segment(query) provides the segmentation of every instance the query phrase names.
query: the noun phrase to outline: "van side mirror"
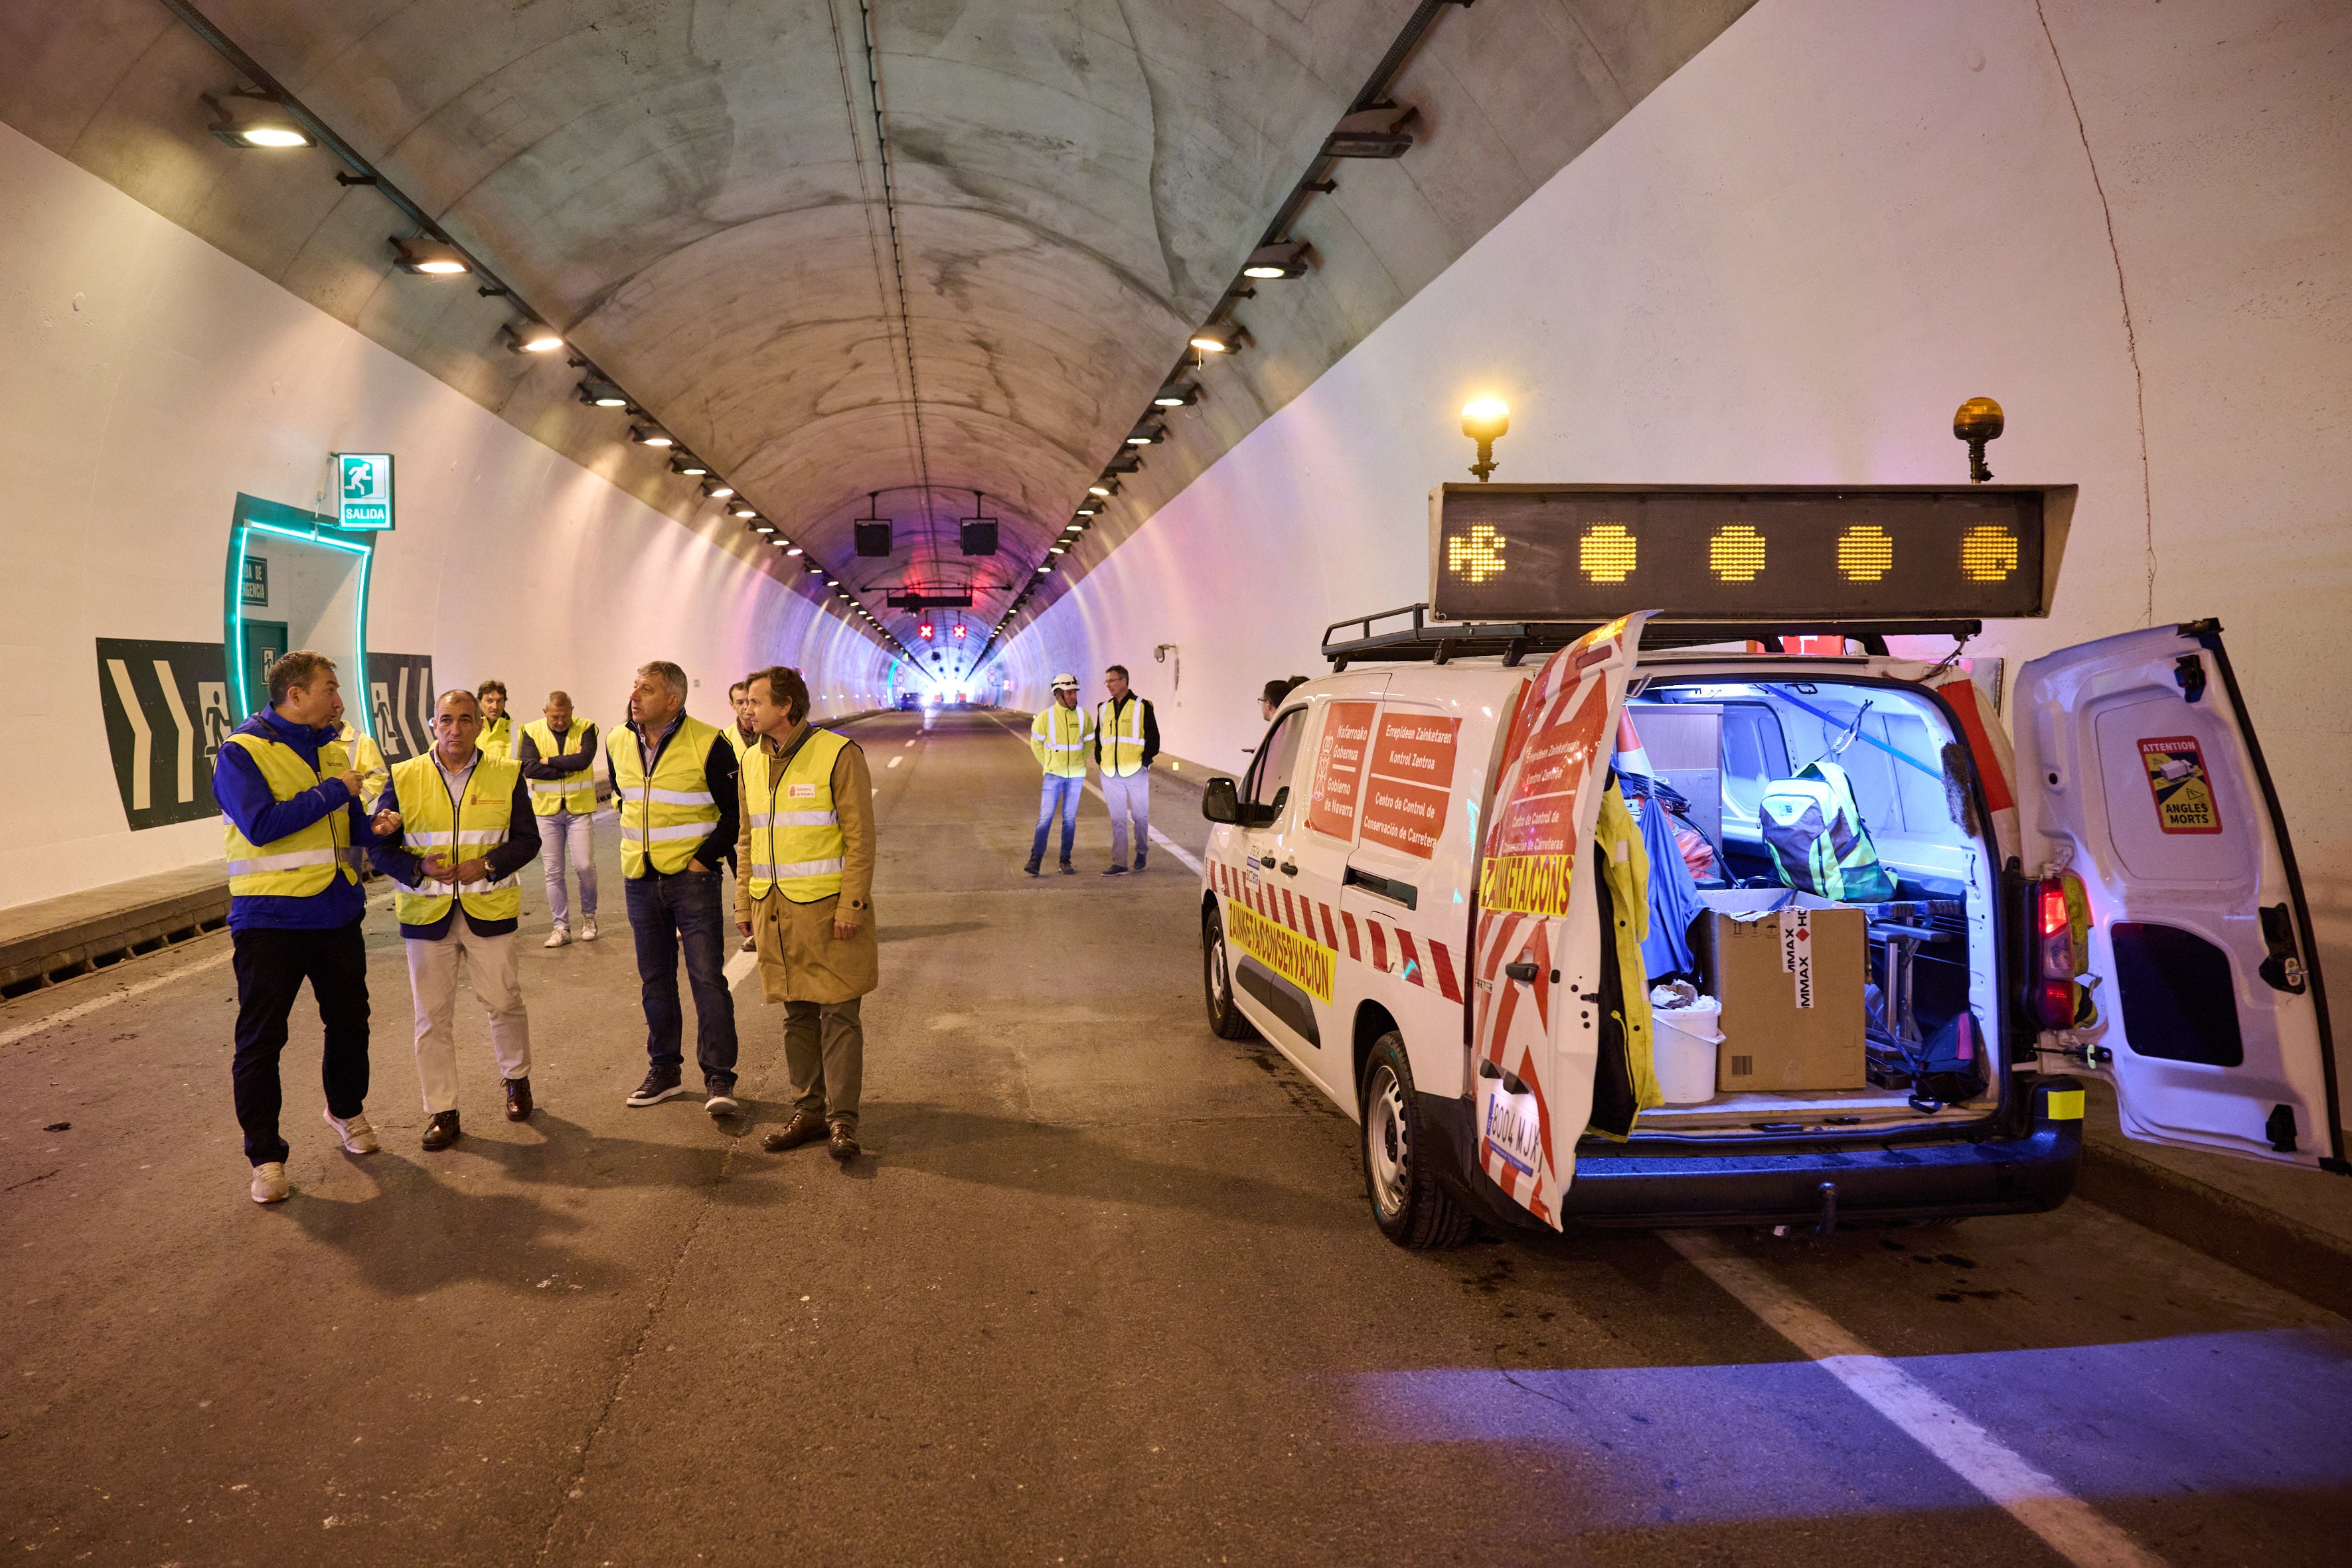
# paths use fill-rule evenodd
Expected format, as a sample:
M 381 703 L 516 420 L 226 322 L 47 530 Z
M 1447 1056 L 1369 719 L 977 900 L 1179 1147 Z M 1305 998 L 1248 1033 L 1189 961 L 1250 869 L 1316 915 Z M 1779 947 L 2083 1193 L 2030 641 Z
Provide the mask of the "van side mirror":
M 1240 823 L 1242 816 L 1235 780 L 1225 776 L 1213 776 L 1207 781 L 1202 799 L 1202 811 L 1204 818 L 1213 823 L 1233 825 Z

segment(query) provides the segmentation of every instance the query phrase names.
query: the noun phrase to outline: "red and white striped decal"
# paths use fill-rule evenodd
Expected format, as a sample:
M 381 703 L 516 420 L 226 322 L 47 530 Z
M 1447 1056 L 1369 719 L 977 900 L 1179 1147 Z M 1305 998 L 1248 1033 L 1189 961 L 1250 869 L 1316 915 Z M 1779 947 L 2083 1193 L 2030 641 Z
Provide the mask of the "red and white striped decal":
M 1370 962 L 1377 971 L 1389 973 L 1391 950 L 1397 956 L 1399 977 L 1458 1005 L 1465 999 L 1460 976 L 1466 971 L 1459 950 L 1434 937 L 1383 921 L 1368 914 L 1360 916 L 1261 881 L 1255 889 L 1248 889 L 1241 870 L 1223 861 L 1212 861 L 1210 881 L 1214 890 L 1245 904 L 1265 918 L 1345 954 L 1353 963 Z

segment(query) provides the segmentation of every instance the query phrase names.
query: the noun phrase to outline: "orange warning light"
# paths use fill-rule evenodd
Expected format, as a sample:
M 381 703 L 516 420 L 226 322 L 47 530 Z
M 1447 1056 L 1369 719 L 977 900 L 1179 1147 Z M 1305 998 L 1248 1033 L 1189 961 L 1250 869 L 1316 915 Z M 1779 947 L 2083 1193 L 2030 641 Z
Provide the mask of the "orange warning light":
M 1765 569 L 1767 555 L 1765 539 L 1753 526 L 1737 522 L 1719 529 L 1709 542 L 1709 564 L 1717 581 L 1731 583 L 1750 583 Z
M 1840 537 L 1837 558 L 1840 574 L 1848 582 L 1874 583 L 1881 581 L 1893 567 L 1894 541 L 1885 530 L 1875 525 L 1863 524 L 1849 529 Z
M 2018 540 L 2009 529 L 1994 525 L 1980 525 L 1970 530 L 1960 543 L 1959 563 L 1963 575 L 1974 583 L 2003 583 L 2017 568 L 2020 558 Z
M 1587 579 L 1594 583 L 1622 584 L 1638 567 L 1638 542 L 1623 524 L 1612 522 L 1596 524 L 1585 533 L 1580 542 L 1579 563 Z
M 1482 584 L 1503 574 L 1507 565 L 1503 553 L 1506 538 L 1494 526 L 1479 522 L 1464 533 L 1452 536 L 1447 541 L 1446 564 L 1449 572 L 1471 584 Z

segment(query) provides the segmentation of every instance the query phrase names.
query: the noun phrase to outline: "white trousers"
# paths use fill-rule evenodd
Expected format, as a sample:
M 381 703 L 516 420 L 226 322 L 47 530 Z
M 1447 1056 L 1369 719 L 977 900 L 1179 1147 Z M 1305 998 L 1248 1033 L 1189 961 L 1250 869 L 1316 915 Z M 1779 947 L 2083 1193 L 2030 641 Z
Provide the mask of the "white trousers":
M 1149 849 L 1150 773 L 1146 770 L 1121 777 L 1104 771 L 1100 775 L 1100 786 L 1108 806 L 1111 827 L 1111 858 L 1113 864 L 1128 864 L 1129 819 L 1132 823 L 1134 853 L 1139 860 Z
M 415 1019 L 415 1052 L 424 1107 L 431 1114 L 457 1108 L 457 1068 L 453 1021 L 461 955 L 475 998 L 487 1011 L 492 1047 L 503 1078 L 528 1078 L 530 1068 L 528 1018 L 519 986 L 513 932 L 486 938 L 472 931 L 462 910 L 453 910 L 449 929 L 440 940 L 404 940 Z

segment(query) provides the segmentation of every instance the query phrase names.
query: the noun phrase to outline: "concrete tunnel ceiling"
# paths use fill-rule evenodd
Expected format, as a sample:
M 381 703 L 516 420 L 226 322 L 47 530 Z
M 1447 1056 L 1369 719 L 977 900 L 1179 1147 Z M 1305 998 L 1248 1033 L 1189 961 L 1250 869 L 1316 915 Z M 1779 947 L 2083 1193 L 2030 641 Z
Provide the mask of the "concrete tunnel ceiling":
M 1619 0 L 1481 0 L 1473 6 L 1391 0 L 411 0 L 320 6 L 294 0 L 208 0 L 200 16 L 248 55 L 863 601 L 905 642 L 916 616 L 885 610 L 887 591 L 972 589 L 971 647 L 1003 617 L 1300 179 L 1406 28 L 1427 25 L 1388 90 L 1416 115 L 1404 158 L 1338 163 L 1337 190 L 1309 197 L 1287 230 L 1310 244 L 1313 269 L 1239 304 L 1251 348 L 1202 370 L 1203 394 L 1029 602 L 1037 607 L 1358 342 L 1747 8 L 1748 0 L 1657 7 Z M 503 351 L 509 302 L 392 270 L 385 236 L 407 231 L 379 193 L 334 184 L 328 153 L 236 151 L 209 138 L 203 96 L 240 85 L 220 56 L 158 0 L 104 0 L 71 7 L 13 7 L 0 39 L 18 66 L 0 86 L 0 116 L 766 571 L 823 595 L 822 582 L 721 514 L 657 454 L 627 443 L 625 416 L 576 402 L 577 369 Z M 874 491 L 897 529 L 889 559 L 857 558 L 850 527 Z M 1002 529 L 997 556 L 962 557 L 956 528 L 979 492 Z

